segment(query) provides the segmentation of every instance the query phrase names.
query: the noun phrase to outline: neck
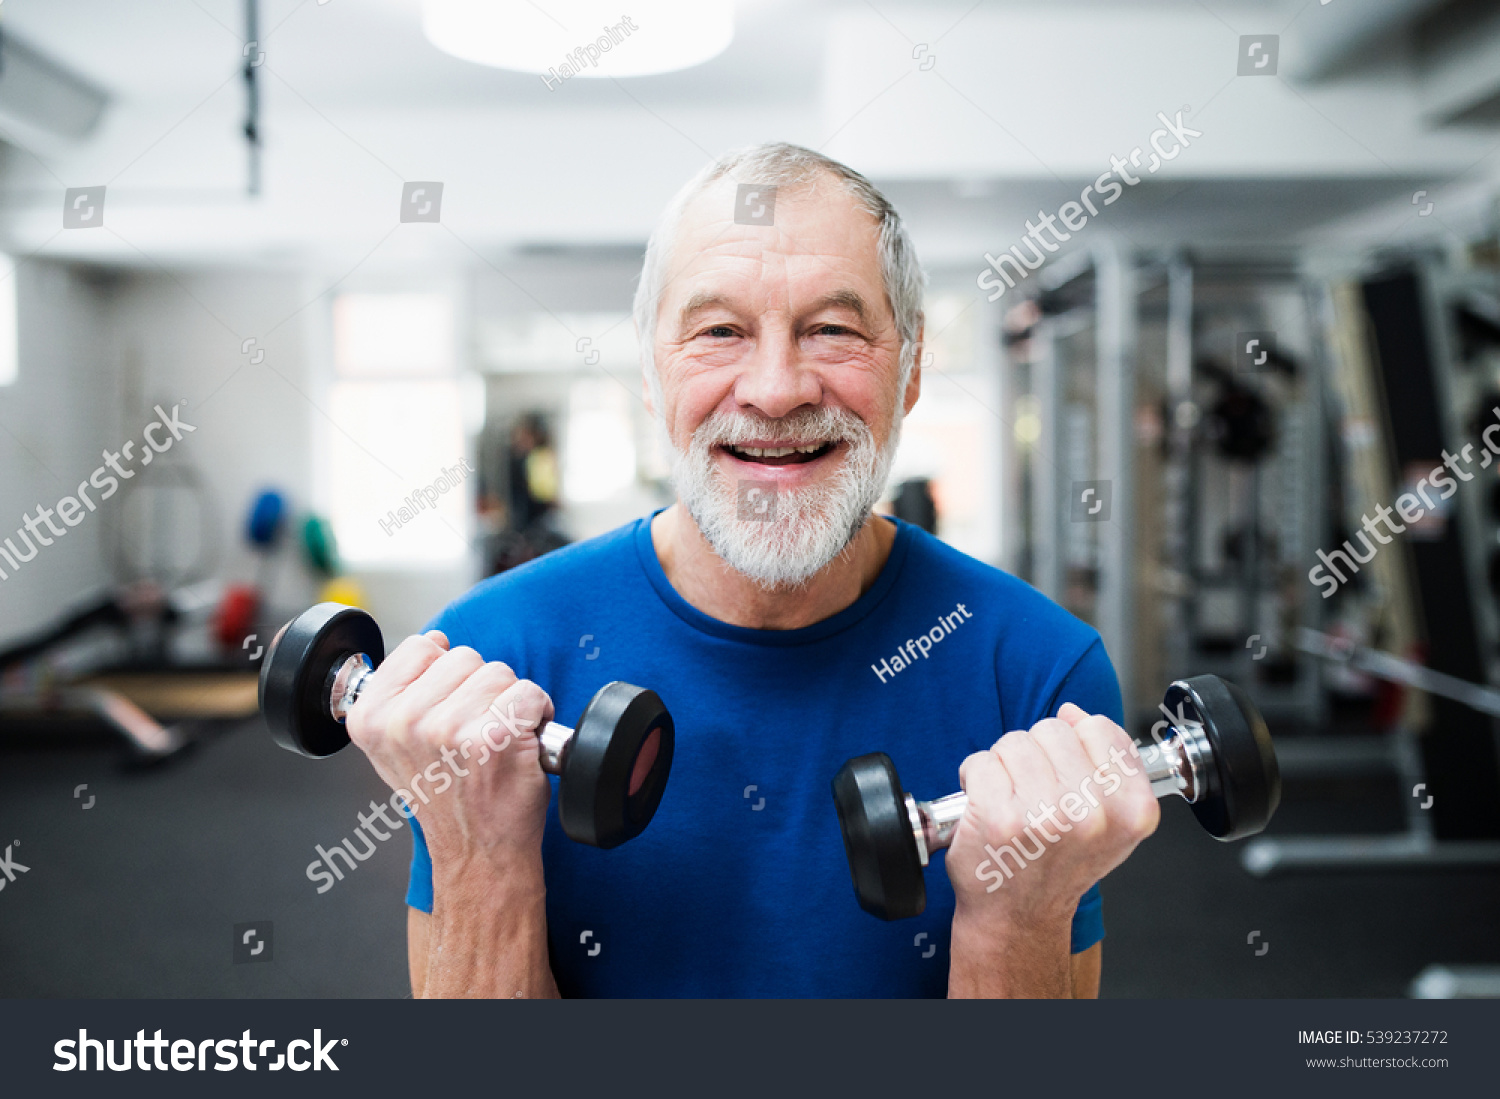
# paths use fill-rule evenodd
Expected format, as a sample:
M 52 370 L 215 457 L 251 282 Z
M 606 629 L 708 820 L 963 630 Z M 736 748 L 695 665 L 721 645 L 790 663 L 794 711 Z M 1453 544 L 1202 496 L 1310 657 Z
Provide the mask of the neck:
M 727 566 L 704 537 L 680 501 L 656 516 L 651 525 L 652 542 L 659 561 L 674 590 L 695 609 L 728 624 L 756 629 L 781 630 L 797 629 L 819 622 L 850 606 L 873 585 L 887 559 L 895 539 L 895 525 L 872 515 L 846 549 L 803 586 L 768 590 Z

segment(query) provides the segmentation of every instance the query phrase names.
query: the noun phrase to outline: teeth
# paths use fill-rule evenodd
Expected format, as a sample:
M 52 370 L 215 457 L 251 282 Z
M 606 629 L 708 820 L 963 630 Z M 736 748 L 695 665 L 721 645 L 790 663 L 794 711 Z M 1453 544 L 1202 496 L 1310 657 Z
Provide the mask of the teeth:
M 790 447 L 772 447 L 760 448 L 756 447 L 734 446 L 730 448 L 736 452 L 746 456 L 758 458 L 768 457 L 773 458 L 785 456 L 795 453 L 812 454 L 823 448 L 824 444 L 819 443 L 804 446 Z

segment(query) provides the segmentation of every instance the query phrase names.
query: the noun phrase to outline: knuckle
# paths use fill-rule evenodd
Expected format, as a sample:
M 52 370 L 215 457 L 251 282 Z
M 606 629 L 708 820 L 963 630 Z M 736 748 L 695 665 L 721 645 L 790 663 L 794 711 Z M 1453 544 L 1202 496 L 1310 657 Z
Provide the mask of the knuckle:
M 518 705 L 537 710 L 539 712 L 545 709 L 550 700 L 548 695 L 538 684 L 529 680 L 517 680 L 512 685 L 512 689 L 515 693 Z
M 1047 718 L 1034 724 L 1030 730 L 1031 735 L 1038 739 L 1054 740 L 1072 734 L 1074 730 L 1073 726 L 1060 718 Z
M 1091 811 L 1074 825 L 1076 835 L 1081 842 L 1088 844 L 1095 844 L 1111 830 L 1107 816 L 1107 811 Z
M 1012 730 L 999 739 L 990 751 L 1002 760 L 1013 758 L 1018 751 L 1023 753 L 1029 749 L 1035 747 L 1035 743 L 1028 730 Z
M 1079 724 L 1077 732 L 1113 746 L 1121 746 L 1129 739 L 1121 728 L 1108 718 L 1101 715 L 1096 715 L 1088 718 Z
M 1130 792 L 1121 796 L 1111 808 L 1109 824 L 1112 833 L 1136 843 L 1153 833 L 1159 821 L 1160 810 L 1155 798 L 1150 796 L 1149 790 L 1143 792 L 1132 782 Z
M 547 701 L 547 695 L 534 683 L 527 680 L 514 680 L 498 695 L 492 708 L 500 708 L 523 722 L 532 722 L 544 711 Z
M 1161 812 L 1159 804 L 1155 798 L 1148 794 L 1139 799 L 1131 822 L 1132 835 L 1141 840 L 1153 834 L 1159 824 Z
M 972 796 L 974 791 L 970 789 L 970 777 L 973 772 L 973 768 L 979 765 L 977 761 L 981 761 L 990 753 L 986 752 L 975 752 L 964 759 L 959 768 L 959 776 L 960 788 Z
M 350 712 L 346 721 L 346 728 L 351 742 L 361 749 L 366 748 L 373 738 L 374 725 L 371 719 L 358 708 Z
M 478 679 L 480 685 L 500 691 L 505 690 L 517 681 L 515 674 L 511 667 L 503 662 L 497 661 L 485 662 L 471 674 L 471 678 Z
M 441 656 L 435 662 L 434 666 L 443 665 L 445 670 L 449 668 L 457 668 L 471 673 L 485 664 L 483 659 L 475 649 L 467 646 L 459 646 L 449 650 Z
M 446 650 L 439 646 L 430 638 L 424 635 L 412 635 L 401 641 L 389 656 L 413 657 L 425 660 L 429 663 L 441 657 Z

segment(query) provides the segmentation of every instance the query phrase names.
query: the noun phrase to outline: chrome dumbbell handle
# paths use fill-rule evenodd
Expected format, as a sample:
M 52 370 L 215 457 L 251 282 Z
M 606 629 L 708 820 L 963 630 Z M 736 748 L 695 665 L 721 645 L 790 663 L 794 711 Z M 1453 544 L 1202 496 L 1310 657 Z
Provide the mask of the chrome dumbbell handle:
M 1210 761 L 1210 747 L 1201 722 L 1177 719 L 1157 744 L 1136 747 L 1155 797 L 1181 796 L 1189 803 L 1195 802 L 1206 789 L 1205 778 Z M 922 867 L 928 865 L 932 853 L 948 847 L 968 805 L 967 794 L 959 792 L 930 801 L 919 802 L 910 794 L 905 795 L 905 806 Z
M 330 672 L 326 688 L 328 711 L 335 721 L 346 723 L 348 714 L 364 689 L 375 668 L 366 653 L 355 653 L 335 665 Z M 561 775 L 570 746 L 573 742 L 575 730 L 555 722 L 548 722 L 539 733 L 540 749 L 539 761 L 543 772 L 554 775 Z
M 374 670 L 370 657 L 363 653 L 355 653 L 338 663 L 331 669 L 326 687 L 329 713 L 336 722 L 345 723 L 349 712 L 362 692 Z

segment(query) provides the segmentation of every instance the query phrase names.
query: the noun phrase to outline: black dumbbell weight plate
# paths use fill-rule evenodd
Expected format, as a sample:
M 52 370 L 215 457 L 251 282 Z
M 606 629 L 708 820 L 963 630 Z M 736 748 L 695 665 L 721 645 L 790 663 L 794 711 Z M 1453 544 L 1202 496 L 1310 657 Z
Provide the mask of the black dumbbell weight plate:
M 348 656 L 364 652 L 377 667 L 384 658 L 383 638 L 373 618 L 360 609 L 337 603 L 321 603 L 304 612 L 286 626 L 264 658 L 259 679 L 259 707 L 274 738 L 282 747 L 313 758 L 323 758 L 338 751 L 350 742 L 345 725 L 333 719 L 329 707 L 329 688 L 332 675 Z
M 852 880 L 860 906 L 883 920 L 897 920 L 915 916 L 925 909 L 925 886 L 923 871 L 898 775 L 890 758 L 885 753 L 873 753 L 846 761 L 833 780 L 832 787 Z
M 559 817 L 564 831 L 572 840 L 604 849 L 613 848 L 639 835 L 652 820 L 664 792 L 674 752 L 674 725 L 670 714 L 654 691 L 614 681 L 597 691 L 578 723 L 563 765 L 559 786 Z M 637 760 L 654 745 L 655 757 L 634 792 L 631 788 Z
M 1203 828 L 1225 843 L 1262 832 L 1279 805 L 1281 790 L 1279 770 L 1269 731 L 1257 708 L 1240 686 L 1210 674 L 1175 682 L 1166 693 L 1165 706 L 1174 715 L 1182 714 L 1187 720 L 1200 722 L 1213 752 L 1206 791 L 1191 806 Z

